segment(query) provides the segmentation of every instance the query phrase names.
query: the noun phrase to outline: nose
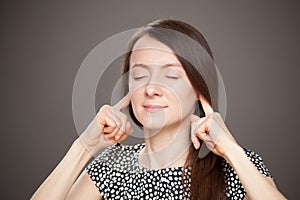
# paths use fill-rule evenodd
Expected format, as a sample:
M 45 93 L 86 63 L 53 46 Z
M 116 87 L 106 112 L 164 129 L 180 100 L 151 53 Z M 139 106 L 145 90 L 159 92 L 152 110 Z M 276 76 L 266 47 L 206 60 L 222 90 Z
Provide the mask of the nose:
M 158 96 L 162 96 L 162 89 L 160 85 L 156 83 L 150 82 L 145 86 L 145 95 L 149 96 L 150 97 Z

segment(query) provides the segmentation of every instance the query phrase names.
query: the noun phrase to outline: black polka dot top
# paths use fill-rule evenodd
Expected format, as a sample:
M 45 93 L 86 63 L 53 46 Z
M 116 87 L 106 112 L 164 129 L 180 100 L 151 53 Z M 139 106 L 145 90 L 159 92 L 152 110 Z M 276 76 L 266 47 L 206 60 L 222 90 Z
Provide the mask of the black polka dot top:
M 182 182 L 182 171 L 185 170 L 185 175 L 189 177 L 185 179 L 185 187 L 190 188 L 190 169 L 181 167 L 175 167 L 160 169 L 148 169 L 138 164 L 138 157 L 140 151 L 146 144 L 126 145 L 118 143 L 108 148 L 96 157 L 85 169 L 101 194 L 103 200 L 110 199 L 160 199 L 185 199 L 185 197 L 189 197 L 188 190 L 186 195 L 184 192 Z M 226 189 L 226 194 L 228 199 L 243 199 L 246 193 L 239 180 L 237 175 L 231 166 L 224 159 L 223 161 L 225 173 Z M 268 169 L 264 165 L 261 157 L 252 151 L 244 148 L 245 153 L 261 173 L 265 176 L 271 176 Z

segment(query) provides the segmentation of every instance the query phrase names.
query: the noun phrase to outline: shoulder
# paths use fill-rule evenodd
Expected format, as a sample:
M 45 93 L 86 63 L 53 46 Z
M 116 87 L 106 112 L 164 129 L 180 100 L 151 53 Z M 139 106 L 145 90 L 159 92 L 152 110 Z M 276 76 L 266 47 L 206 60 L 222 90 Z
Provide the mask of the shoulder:
M 226 193 L 228 198 L 231 199 L 231 197 L 240 197 L 241 199 L 245 196 L 246 192 L 239 179 L 237 174 L 227 161 L 223 158 L 223 163 L 225 175 L 226 189 Z M 258 170 L 262 174 L 265 176 L 269 176 L 272 177 L 269 171 L 263 162 L 263 160 L 261 156 L 257 153 L 249 149 L 244 147 L 243 149 L 245 153 L 250 160 Z
M 144 146 L 144 144 L 128 145 L 118 143 L 114 145 L 107 148 L 98 155 L 95 159 L 91 161 L 85 169 L 84 169 L 99 190 L 103 198 L 109 198 L 112 190 L 116 190 L 115 186 L 112 181 L 115 181 L 118 185 L 121 181 L 120 180 L 125 177 L 128 173 L 134 169 L 136 161 L 139 152 Z
M 86 169 L 88 172 L 92 170 L 106 170 L 101 173 L 109 171 L 116 168 L 121 169 L 127 168 L 134 163 L 137 157 L 139 152 L 144 146 L 144 144 L 129 145 L 118 143 L 116 143 L 116 144 L 107 148 L 101 152 L 99 154 L 95 159 L 90 162 Z
M 137 153 L 144 147 L 144 144 L 126 145 L 127 144 L 116 143 L 116 144 L 107 148 L 101 152 L 100 153 L 96 158 L 96 159 L 103 160 L 107 160 L 108 156 L 109 158 L 116 157 L 120 157 L 129 155 Z

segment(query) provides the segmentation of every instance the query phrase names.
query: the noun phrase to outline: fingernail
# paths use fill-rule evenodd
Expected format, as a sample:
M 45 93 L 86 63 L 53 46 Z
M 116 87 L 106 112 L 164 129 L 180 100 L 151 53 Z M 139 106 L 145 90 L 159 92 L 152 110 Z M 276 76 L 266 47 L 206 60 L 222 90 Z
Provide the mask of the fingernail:
M 117 140 L 119 140 L 121 136 L 122 135 L 116 135 L 115 138 Z

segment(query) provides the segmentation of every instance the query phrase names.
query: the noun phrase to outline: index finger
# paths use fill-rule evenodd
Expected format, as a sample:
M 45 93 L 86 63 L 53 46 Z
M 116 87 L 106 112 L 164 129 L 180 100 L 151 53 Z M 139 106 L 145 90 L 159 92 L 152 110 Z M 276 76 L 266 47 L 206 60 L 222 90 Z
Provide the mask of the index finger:
M 118 103 L 113 106 L 113 108 L 120 111 L 121 110 L 125 108 L 130 104 L 131 94 L 129 91 Z
M 199 99 L 202 105 L 204 111 L 206 115 L 214 113 L 214 111 L 206 99 L 200 94 L 199 95 Z

